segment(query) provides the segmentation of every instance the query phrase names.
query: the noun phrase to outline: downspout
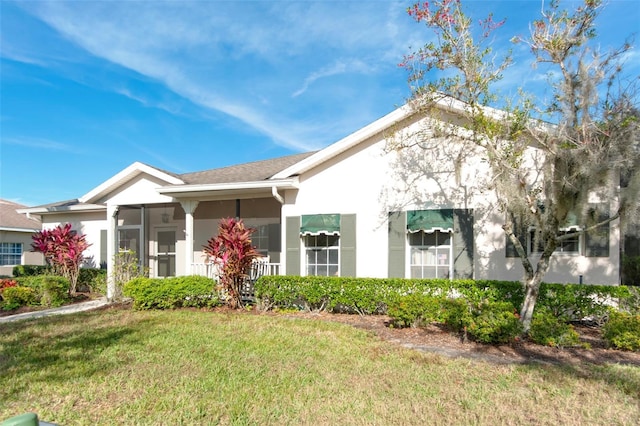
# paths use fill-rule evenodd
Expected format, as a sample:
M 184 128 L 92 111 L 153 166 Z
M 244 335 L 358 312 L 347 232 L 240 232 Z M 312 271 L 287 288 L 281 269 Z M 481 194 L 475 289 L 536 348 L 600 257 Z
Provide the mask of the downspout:
M 276 186 L 272 186 L 272 195 L 280 204 L 284 204 L 284 198 L 279 194 Z

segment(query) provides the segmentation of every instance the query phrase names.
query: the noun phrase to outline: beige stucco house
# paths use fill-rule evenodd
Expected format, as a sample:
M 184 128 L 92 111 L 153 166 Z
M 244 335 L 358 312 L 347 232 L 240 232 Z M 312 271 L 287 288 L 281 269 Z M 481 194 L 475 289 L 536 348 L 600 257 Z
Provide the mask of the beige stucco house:
M 44 259 L 42 255 L 31 251 L 32 235 L 41 229 L 42 225 L 40 221 L 37 217 L 28 217 L 17 212 L 17 210 L 26 208 L 26 206 L 6 200 L 0 199 L 0 276 L 11 276 L 13 271 L 13 267 L 17 265 L 40 265 L 44 264 Z
M 411 129 L 429 125 L 429 118 L 417 116 L 410 107 L 404 106 L 322 150 L 194 173 L 174 174 L 146 164 L 134 163 L 78 199 L 25 209 L 23 213 L 40 216 L 43 228 L 69 222 L 93 244 L 88 251 L 92 264 L 112 266 L 114 255 L 119 249 L 132 249 L 153 277 L 207 273 L 202 246 L 216 234 L 219 218 L 237 216 L 256 229 L 252 242 L 262 254 L 269 257 L 272 273 L 303 275 L 311 274 L 368 277 L 460 277 L 517 280 L 523 276 L 520 259 L 511 256 L 502 227 L 502 214 L 495 209 L 491 193 L 483 190 L 481 185 L 486 176 L 486 165 L 472 155 L 450 173 L 431 173 L 410 155 L 389 149 L 389 140 L 401 132 L 411 136 Z M 544 280 L 554 282 L 619 284 L 619 233 L 617 221 L 612 221 L 598 250 L 590 249 L 590 241 L 584 236 L 577 237 L 553 255 L 551 268 Z M 443 140 L 440 151 L 427 161 L 441 161 L 456 142 Z

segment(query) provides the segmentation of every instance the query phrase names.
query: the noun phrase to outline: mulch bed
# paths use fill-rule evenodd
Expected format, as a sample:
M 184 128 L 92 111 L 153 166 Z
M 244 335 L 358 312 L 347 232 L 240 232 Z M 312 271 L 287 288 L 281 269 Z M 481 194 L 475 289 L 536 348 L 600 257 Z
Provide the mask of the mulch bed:
M 424 328 L 389 328 L 389 318 L 385 316 L 371 315 L 367 316 L 340 314 L 314 313 L 294 313 L 287 316 L 344 323 L 371 332 L 381 339 L 409 348 L 421 351 L 436 353 L 449 357 L 475 359 L 495 363 L 514 364 L 525 364 L 529 363 L 578 365 L 582 363 L 600 364 L 615 363 L 640 366 L 640 353 L 609 349 L 602 337 L 602 332 L 599 327 L 584 325 L 575 325 L 582 342 L 590 344 L 590 349 L 578 347 L 562 348 L 538 345 L 526 339 L 508 344 L 483 344 L 471 341 L 464 341 L 461 336 L 436 325 L 431 325 Z
M 575 328 L 583 342 L 590 344 L 590 349 L 580 347 L 562 348 L 539 345 L 525 339 L 508 344 L 484 344 L 462 339 L 460 335 L 451 332 L 442 327 L 435 325 L 418 328 L 393 328 L 389 326 L 390 317 L 382 315 L 362 315 L 301 312 L 286 313 L 262 312 L 256 310 L 246 311 L 232 311 L 224 307 L 214 308 L 214 311 L 241 314 L 274 315 L 312 320 L 340 322 L 370 332 L 382 340 L 404 347 L 420 351 L 439 354 L 447 357 L 472 359 L 499 364 L 545 364 L 578 366 L 582 363 L 599 364 L 616 363 L 640 367 L 640 352 L 632 352 L 608 349 L 600 327 L 576 324 Z M 36 310 L 43 308 L 25 307 L 12 311 L 0 311 L 0 317 Z M 91 300 L 88 294 L 78 294 L 73 303 Z M 101 309 L 130 309 L 130 305 L 107 306 Z

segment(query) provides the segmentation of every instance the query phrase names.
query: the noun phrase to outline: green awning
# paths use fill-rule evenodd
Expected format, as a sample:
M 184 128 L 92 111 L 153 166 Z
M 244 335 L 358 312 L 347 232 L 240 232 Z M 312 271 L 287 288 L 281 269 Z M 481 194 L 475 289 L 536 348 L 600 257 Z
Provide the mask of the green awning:
M 453 209 L 441 209 L 439 210 L 416 210 L 407 212 L 407 228 L 409 232 L 416 232 L 423 231 L 428 233 L 436 231 L 453 232 Z
M 340 233 L 340 214 L 318 214 L 314 215 L 301 215 L 301 224 L 300 233 L 304 235 L 312 235 L 327 234 L 331 235 Z

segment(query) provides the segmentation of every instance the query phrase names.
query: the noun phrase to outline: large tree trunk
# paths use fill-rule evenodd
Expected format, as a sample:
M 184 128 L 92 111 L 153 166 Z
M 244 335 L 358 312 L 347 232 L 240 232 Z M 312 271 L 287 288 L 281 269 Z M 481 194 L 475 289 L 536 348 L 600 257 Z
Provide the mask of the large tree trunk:
M 520 316 L 520 320 L 523 325 L 525 334 L 529 332 L 533 315 L 539 292 L 542 279 L 542 275 L 536 272 L 534 275 L 525 279 L 525 297 L 521 309 Z
M 520 316 L 520 320 L 523 325 L 525 334 L 529 333 L 535 307 L 539 293 L 542 280 L 549 268 L 551 255 L 553 253 L 555 246 L 555 242 L 548 243 L 537 264 L 537 267 L 535 273 L 525 273 L 524 281 L 525 297 L 521 309 Z

